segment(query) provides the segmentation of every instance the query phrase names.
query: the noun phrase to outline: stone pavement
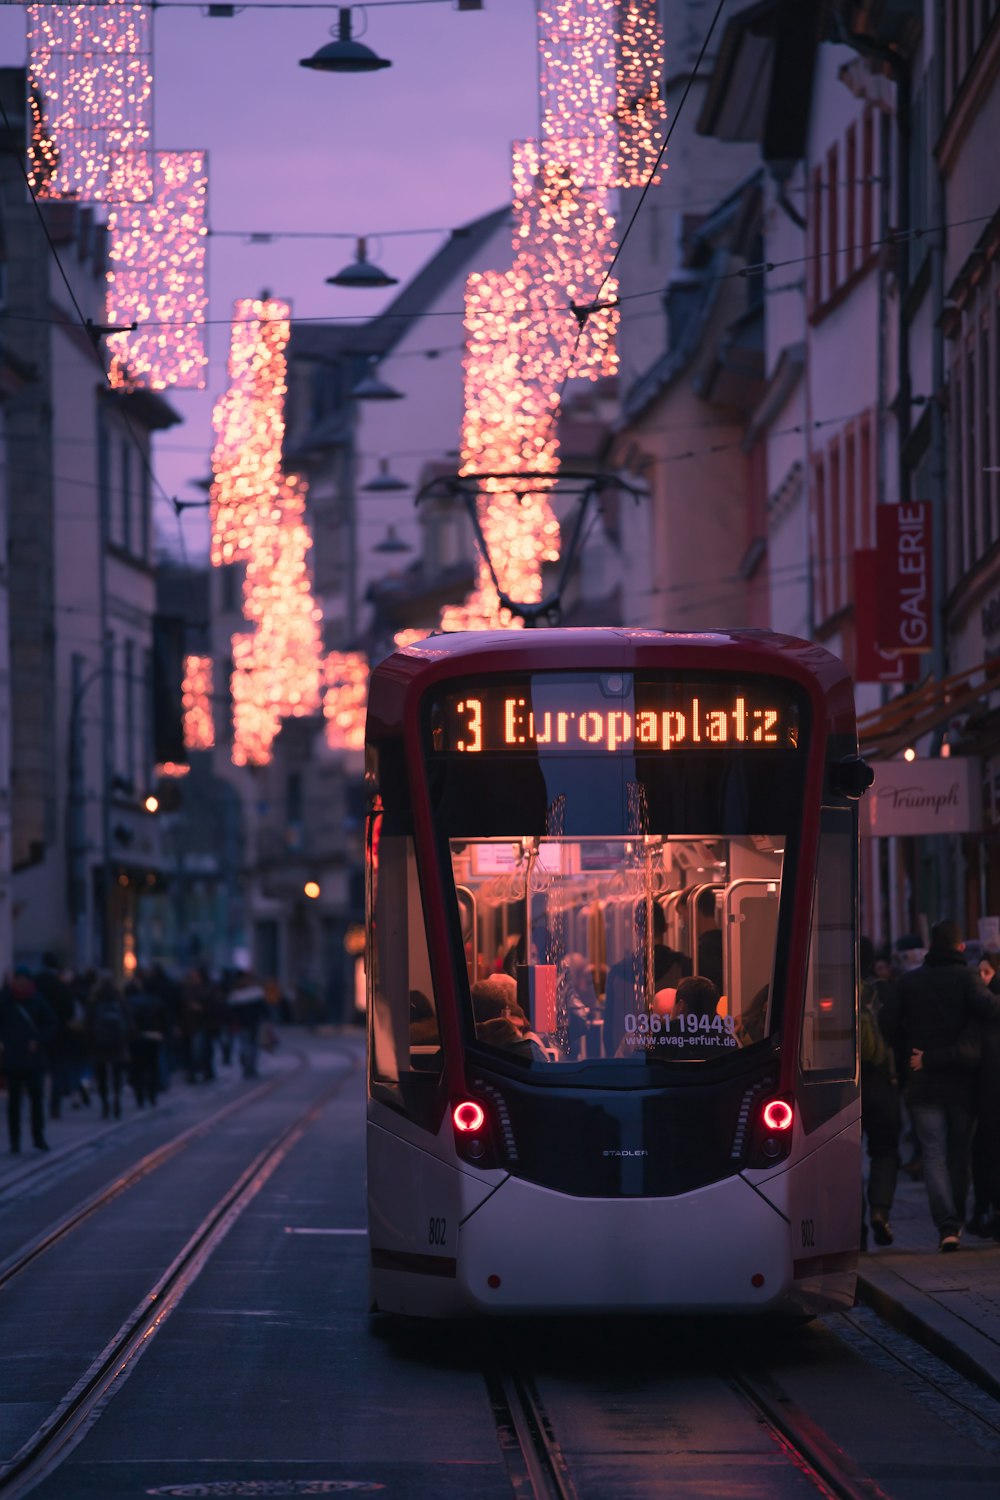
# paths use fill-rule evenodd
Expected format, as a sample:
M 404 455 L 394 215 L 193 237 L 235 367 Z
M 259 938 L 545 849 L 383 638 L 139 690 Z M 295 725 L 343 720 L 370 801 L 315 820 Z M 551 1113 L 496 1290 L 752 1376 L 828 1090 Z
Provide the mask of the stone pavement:
M 1000 1243 L 964 1234 L 958 1252 L 942 1254 L 937 1248 L 938 1236 L 930 1216 L 924 1185 L 901 1173 L 891 1219 L 895 1243 L 889 1248 L 872 1247 L 859 1258 L 858 1298 L 1000 1401 Z

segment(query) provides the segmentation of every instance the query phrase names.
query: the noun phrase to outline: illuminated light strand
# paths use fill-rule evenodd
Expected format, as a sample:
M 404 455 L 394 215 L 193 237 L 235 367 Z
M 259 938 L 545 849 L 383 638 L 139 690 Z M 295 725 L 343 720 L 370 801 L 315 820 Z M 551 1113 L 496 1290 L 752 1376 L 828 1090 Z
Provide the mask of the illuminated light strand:
M 37 197 L 48 197 L 47 188 L 58 168 L 59 152 L 54 140 L 48 129 L 44 106 L 39 89 L 33 82 L 29 88 L 29 100 L 30 138 L 27 150 L 28 162 L 28 189 Z
M 152 192 L 152 8 L 125 0 L 110 0 L 98 7 L 68 5 L 29 5 L 26 10 L 29 55 L 27 72 L 29 100 L 34 89 L 40 95 L 57 154 L 53 170 L 36 188 L 39 198 L 73 198 L 82 202 L 134 202 L 149 198 Z
M 213 478 L 210 495 L 212 533 L 211 560 L 214 566 L 246 562 L 242 613 L 254 629 L 232 636 L 233 762 L 238 765 L 266 765 L 283 718 L 315 714 L 320 709 L 322 664 L 321 611 L 315 603 L 307 561 L 312 541 L 305 518 L 306 485 L 298 476 L 284 474 L 281 463 L 287 371 L 285 351 L 290 334 L 289 304 L 272 299 L 243 300 L 235 303 L 229 362 L 230 387 L 216 405 L 213 420 L 217 439 L 212 458 Z
M 360 750 L 364 748 L 369 666 L 366 656 L 359 652 L 330 652 L 325 659 L 323 669 L 325 688 L 323 707 L 326 726 L 326 740 L 330 749 Z M 422 638 L 427 632 L 413 632 L 417 638 Z
M 614 124 L 619 105 L 620 50 L 631 56 L 634 24 L 625 40 L 617 34 L 618 0 L 558 0 L 538 8 L 542 126 L 541 140 L 516 143 L 513 158 L 514 264 L 508 273 L 476 273 L 466 287 L 465 412 L 461 444 L 462 474 L 535 472 L 556 479 L 559 464 L 556 420 L 561 392 L 567 378 L 612 375 L 618 367 L 615 340 L 619 318 L 616 306 L 617 282 L 604 275 L 616 249 L 608 196 L 621 177 Z M 523 496 L 510 481 L 485 479 L 476 505 L 484 538 L 502 593 L 527 604 L 542 599 L 542 565 L 559 557 L 559 529 L 542 480 Z M 486 560 L 481 558 L 475 587 L 463 603 L 442 612 L 445 629 L 485 628 L 518 624 L 502 606 Z M 592 306 L 601 288 L 601 307 Z
M 205 750 L 213 748 L 215 743 L 215 731 L 212 707 L 213 664 L 211 656 L 189 655 L 185 657 L 184 675 L 182 685 L 182 707 L 183 741 L 187 750 Z
M 429 637 L 431 633 L 430 630 L 413 627 L 403 629 L 395 633 L 393 637 L 394 646 L 398 649 L 403 650 Z
M 153 198 L 141 203 L 112 207 L 108 215 L 109 249 L 107 324 L 139 324 L 138 331 L 110 335 L 106 341 L 111 358 L 109 377 L 112 386 L 128 388 L 204 388 L 208 360 L 203 333 L 208 303 L 205 269 L 207 236 L 206 216 L 208 179 L 205 154 L 201 152 L 156 152 Z
M 621 11 L 617 65 L 618 186 L 639 187 L 660 182 L 657 161 L 664 137 L 663 129 L 667 116 L 666 102 L 662 90 L 664 71 L 664 37 L 656 5 L 647 0 L 620 0 Z

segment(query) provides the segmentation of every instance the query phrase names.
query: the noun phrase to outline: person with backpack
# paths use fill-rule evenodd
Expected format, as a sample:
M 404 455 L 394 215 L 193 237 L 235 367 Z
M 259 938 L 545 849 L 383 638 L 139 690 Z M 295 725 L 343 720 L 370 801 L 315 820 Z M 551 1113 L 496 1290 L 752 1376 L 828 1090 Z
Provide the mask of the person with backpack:
M 102 1106 L 102 1117 L 107 1120 L 113 1112 L 115 1119 L 120 1118 L 122 1086 L 130 1060 L 130 1045 L 133 1029 L 130 1013 L 124 998 L 110 977 L 101 977 L 95 986 L 89 1001 L 89 1036 L 96 1083 Z
M 879 1014 L 883 998 L 883 987 L 875 972 L 875 952 L 870 939 L 862 937 L 859 943 L 860 970 L 859 1041 L 862 1123 L 869 1163 L 867 1186 L 867 1203 L 872 1235 L 878 1246 L 892 1245 L 894 1236 L 889 1220 L 900 1164 L 901 1109 L 894 1058 L 881 1032 Z M 863 1205 L 862 1246 L 868 1248 Z

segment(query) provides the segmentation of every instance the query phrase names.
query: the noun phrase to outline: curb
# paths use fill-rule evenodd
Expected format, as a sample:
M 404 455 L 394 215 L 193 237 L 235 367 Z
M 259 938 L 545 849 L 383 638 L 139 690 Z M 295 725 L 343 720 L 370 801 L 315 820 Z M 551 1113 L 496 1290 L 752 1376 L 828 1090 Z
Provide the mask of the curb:
M 915 1341 L 962 1376 L 1000 1402 L 1000 1354 L 995 1343 L 887 1267 L 877 1267 L 869 1263 L 864 1272 L 859 1271 L 857 1279 L 857 1301 L 872 1309 L 886 1322 Z

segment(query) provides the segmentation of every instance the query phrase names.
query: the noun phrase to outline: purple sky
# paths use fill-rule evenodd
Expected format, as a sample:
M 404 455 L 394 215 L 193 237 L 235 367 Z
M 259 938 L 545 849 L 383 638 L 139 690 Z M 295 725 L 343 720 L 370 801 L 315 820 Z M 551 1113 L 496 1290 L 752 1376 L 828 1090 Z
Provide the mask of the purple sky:
M 161 149 L 207 149 L 209 160 L 209 222 L 214 229 L 344 231 L 355 235 L 400 229 L 449 228 L 498 207 L 509 197 L 510 141 L 537 131 L 535 0 L 484 0 L 484 11 L 458 12 L 452 3 L 369 5 L 363 17 L 352 11 L 354 30 L 394 66 L 359 76 L 314 73 L 297 65 L 325 42 L 337 19 L 337 7 L 247 9 L 232 19 L 209 19 L 199 9 L 175 8 L 166 0 L 156 12 L 154 69 L 156 146 Z M 355 258 L 351 240 L 279 240 L 261 247 L 222 237 L 209 240 L 210 318 L 228 320 L 236 297 L 255 296 L 264 288 L 292 302 L 294 313 L 305 318 L 375 315 L 397 290 L 353 291 L 326 286 L 323 279 Z M 228 329 L 221 322 L 209 330 L 210 371 L 207 391 L 165 393 L 186 422 L 157 441 L 157 472 L 167 494 L 199 499 L 190 481 L 209 472 L 212 403 L 225 387 Z M 441 243 L 441 236 L 422 235 L 370 243 L 369 256 L 405 282 Z M 0 10 L 0 62 L 14 66 L 25 61 L 24 12 L 3 6 Z M 189 554 L 195 557 L 205 544 L 204 514 L 187 511 L 184 522 Z M 177 526 L 163 505 L 156 508 L 161 535 L 172 551 L 178 550 Z

